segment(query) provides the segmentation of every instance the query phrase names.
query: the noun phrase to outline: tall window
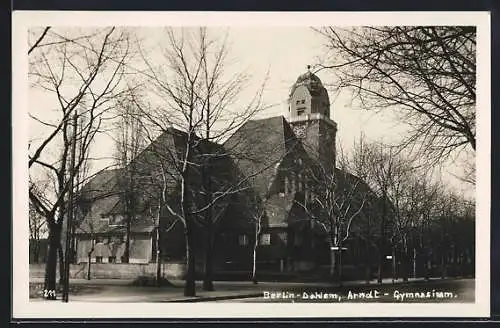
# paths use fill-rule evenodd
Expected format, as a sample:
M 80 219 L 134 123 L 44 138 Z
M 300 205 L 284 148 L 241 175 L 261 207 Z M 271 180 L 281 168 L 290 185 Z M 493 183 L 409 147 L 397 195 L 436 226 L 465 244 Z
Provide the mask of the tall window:
M 102 263 L 103 258 L 101 257 L 103 256 L 96 256 L 96 263 Z
M 285 244 L 287 244 L 287 232 L 280 232 L 278 235 L 281 241 Z
M 247 246 L 249 242 L 248 237 L 246 234 L 241 234 L 243 235 L 239 235 L 238 240 L 240 246 Z
M 285 190 L 285 182 L 286 178 L 282 177 L 277 181 L 279 181 L 278 184 L 279 184 L 278 187 L 278 193 L 282 196 L 284 196 Z
M 297 246 L 301 246 L 303 242 L 303 239 L 301 235 L 297 233 L 294 236 L 294 245 Z
M 270 245 L 271 243 L 271 237 L 270 233 L 262 233 L 260 237 L 260 245 Z
M 286 187 L 287 185 L 286 192 L 288 193 L 292 193 L 293 191 L 293 179 L 290 179 L 286 178 Z

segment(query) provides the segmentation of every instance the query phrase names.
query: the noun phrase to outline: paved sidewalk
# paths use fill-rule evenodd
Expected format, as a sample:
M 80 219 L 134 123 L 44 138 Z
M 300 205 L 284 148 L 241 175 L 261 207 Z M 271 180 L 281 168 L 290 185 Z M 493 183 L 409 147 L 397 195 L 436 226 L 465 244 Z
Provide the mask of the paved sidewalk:
M 91 302 L 193 302 L 223 300 L 231 299 L 252 298 L 263 296 L 264 291 L 281 290 L 286 290 L 296 288 L 331 288 L 339 287 L 339 283 L 317 282 L 260 282 L 257 284 L 247 281 L 214 281 L 215 291 L 206 291 L 202 290 L 202 282 L 197 280 L 196 287 L 196 297 L 187 297 L 183 295 L 184 280 L 171 280 L 173 286 L 157 287 L 150 287 L 130 286 L 131 280 L 107 279 L 95 279 L 91 280 L 79 279 L 73 279 L 69 282 L 73 285 L 101 286 L 102 287 L 91 293 L 74 295 L 70 294 L 70 301 Z M 342 283 L 343 287 L 356 286 L 366 286 L 366 281 L 347 281 Z M 410 278 L 407 283 L 400 279 L 393 282 L 396 284 L 420 282 L 426 280 L 421 278 Z M 43 278 L 31 278 L 30 283 L 39 283 L 43 282 Z M 392 279 L 384 279 L 382 284 L 393 284 Z M 378 285 L 376 280 L 372 280 L 369 285 Z M 43 301 L 43 299 L 31 299 L 35 301 Z M 441 280 L 438 278 L 433 278 L 430 280 Z

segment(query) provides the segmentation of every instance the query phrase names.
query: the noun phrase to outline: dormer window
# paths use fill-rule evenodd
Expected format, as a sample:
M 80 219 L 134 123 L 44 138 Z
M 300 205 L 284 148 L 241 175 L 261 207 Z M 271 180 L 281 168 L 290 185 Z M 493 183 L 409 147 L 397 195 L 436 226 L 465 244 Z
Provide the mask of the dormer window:
M 106 222 L 108 224 L 109 224 L 110 218 L 110 217 L 105 215 L 101 215 L 100 220 Z

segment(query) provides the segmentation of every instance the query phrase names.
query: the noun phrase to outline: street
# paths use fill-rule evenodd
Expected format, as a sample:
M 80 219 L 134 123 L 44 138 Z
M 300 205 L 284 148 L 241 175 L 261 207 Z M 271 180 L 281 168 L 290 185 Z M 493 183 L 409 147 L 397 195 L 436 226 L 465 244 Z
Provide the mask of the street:
M 70 294 L 70 301 L 95 302 L 208 302 L 311 302 L 399 302 L 403 303 L 410 302 L 474 302 L 475 294 L 475 279 L 447 279 L 443 280 L 435 278 L 427 282 L 421 279 L 404 282 L 400 280 L 393 284 L 390 279 L 385 279 L 381 285 L 373 281 L 368 285 L 361 281 L 347 282 L 342 286 L 326 283 L 259 282 L 256 286 L 248 281 L 214 281 L 216 291 L 203 291 L 201 282 L 197 282 L 197 297 L 183 297 L 183 281 L 173 281 L 172 286 L 156 287 L 147 287 L 131 286 L 129 281 L 123 280 L 96 279 L 91 281 L 83 280 L 72 280 Z M 33 293 L 32 300 L 43 301 L 39 293 Z M 32 283 L 41 286 L 41 282 L 34 278 Z
M 475 296 L 475 284 L 474 279 L 453 279 L 451 280 L 435 280 L 427 282 L 420 281 L 407 284 L 388 284 L 378 285 L 376 284 L 357 286 L 310 288 L 291 287 L 284 290 L 270 288 L 267 290 L 263 290 L 264 294 L 262 297 L 239 299 L 224 300 L 219 302 L 335 302 L 381 302 L 388 303 L 411 302 L 421 303 L 444 302 L 455 302 L 459 303 L 468 302 L 474 302 Z

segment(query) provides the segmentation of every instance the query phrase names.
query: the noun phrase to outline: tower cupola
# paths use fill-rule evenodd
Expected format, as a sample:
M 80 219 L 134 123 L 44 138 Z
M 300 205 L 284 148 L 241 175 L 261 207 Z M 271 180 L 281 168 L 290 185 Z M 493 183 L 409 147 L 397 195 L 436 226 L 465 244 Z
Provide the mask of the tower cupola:
M 292 86 L 288 101 L 289 116 L 292 118 L 313 114 L 320 114 L 330 118 L 330 104 L 327 90 L 326 90 L 318 76 L 311 72 L 309 64 L 307 67 L 307 72 L 300 75 Z

